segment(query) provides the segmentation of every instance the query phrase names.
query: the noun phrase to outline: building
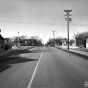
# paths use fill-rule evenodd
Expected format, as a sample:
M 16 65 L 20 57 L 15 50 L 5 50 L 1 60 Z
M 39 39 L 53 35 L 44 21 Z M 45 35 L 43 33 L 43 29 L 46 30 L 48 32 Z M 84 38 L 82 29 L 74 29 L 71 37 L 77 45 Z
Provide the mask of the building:
M 1 35 L 0 33 L 0 49 L 4 48 L 4 39 Z

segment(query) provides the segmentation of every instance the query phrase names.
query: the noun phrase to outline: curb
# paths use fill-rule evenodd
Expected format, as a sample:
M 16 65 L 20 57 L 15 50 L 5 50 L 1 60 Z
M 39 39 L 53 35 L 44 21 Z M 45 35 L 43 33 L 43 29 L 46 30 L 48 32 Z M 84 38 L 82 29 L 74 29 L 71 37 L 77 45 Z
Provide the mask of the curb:
M 85 59 L 88 59 L 88 56 L 86 55 L 80 54 L 82 53 L 73 52 L 69 50 L 64 49 L 57 47 L 55 48 L 57 48 L 70 53 L 81 57 Z

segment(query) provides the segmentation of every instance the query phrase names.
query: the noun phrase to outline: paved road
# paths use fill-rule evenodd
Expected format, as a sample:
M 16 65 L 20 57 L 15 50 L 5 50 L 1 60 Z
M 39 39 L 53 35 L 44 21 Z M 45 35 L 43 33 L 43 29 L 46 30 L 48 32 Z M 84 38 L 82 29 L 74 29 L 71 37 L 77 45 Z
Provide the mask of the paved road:
M 7 61 L 1 62 L 0 65 L 0 88 L 87 88 L 88 76 L 88 60 L 85 59 L 77 56 L 73 54 L 63 51 L 53 47 L 38 47 L 36 48 L 31 50 L 31 53 L 30 51 L 22 54 L 17 55 L 13 55 L 13 56 L 7 58 L 11 58 Z

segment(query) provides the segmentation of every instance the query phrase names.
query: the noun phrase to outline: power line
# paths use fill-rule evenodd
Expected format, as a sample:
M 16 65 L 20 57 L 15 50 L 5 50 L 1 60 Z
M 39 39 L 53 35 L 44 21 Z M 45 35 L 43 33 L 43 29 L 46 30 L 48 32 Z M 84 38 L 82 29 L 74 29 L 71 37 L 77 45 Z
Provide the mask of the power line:
M 47 14 L 43 15 L 45 14 L 42 15 L 38 14 L 34 15 L 32 14 L 26 15 L 14 16 L 0 16 L 1 17 L 23 17 L 36 16 L 54 16 L 58 15 L 62 16 L 63 11 L 61 14 Z M 68 2 L 65 8 L 66 8 L 69 3 L 70 2 Z M 57 0 L 49 0 L 52 1 L 59 1 Z M 60 0 L 60 3 L 62 1 L 63 3 L 63 0 Z M 29 0 L 27 1 L 31 1 L 33 0 Z M 32 1 L 37 1 L 35 0 L 34 0 Z M 46 1 L 50 1 L 48 0 L 47 0 Z M 20 0 L 18 0 L 18 1 L 19 1 Z M 69 0 L 69 1 L 70 1 L 71 0 Z M 45 0 L 44 0 L 44 1 L 45 1 Z
M 78 34 L 79 32 L 78 31 L 70 26 L 70 28 L 77 32 Z
M 33 22 L 29 22 L 17 21 L 0 21 L 0 22 L 4 22 L 8 23 L 6 22 L 17 23 L 24 23 L 33 24 L 46 25 L 57 25 L 57 26 L 61 25 L 62 26 L 64 24 L 52 23 L 44 23 L 40 22 L 42 23 Z
M 64 27 L 59 30 L 58 30 L 60 34 L 61 30 L 62 32 L 65 27 L 66 29 L 66 27 L 65 25 Z
M 36 16 L 55 16 L 58 15 L 56 16 L 60 15 L 61 17 L 61 14 L 48 14 L 42 15 L 38 14 L 34 15 L 30 14 L 29 15 L 25 15 L 15 16 L 0 16 L 1 17 L 23 17 Z
M 73 9 L 78 3 L 81 0 L 78 0 L 78 2 L 72 8 Z M 66 6 L 66 9 L 69 3 L 71 2 L 68 2 L 67 6 Z M 72 0 L 72 3 L 73 3 L 73 0 Z M 70 1 L 70 0 L 69 0 Z M 64 20 L 63 21 L 64 21 Z
M 72 11 L 74 7 L 78 4 L 80 0 L 78 0 L 78 2 L 72 7 Z
M 88 24 L 72 24 L 70 25 L 77 26 L 88 26 Z
M 76 26 L 88 26 L 88 24 L 85 24 L 81 23 L 83 24 L 79 23 L 75 23 L 73 21 L 71 25 Z
M 77 13 L 81 12 L 81 10 L 83 10 L 86 6 L 88 3 L 86 3 L 76 14 L 73 18 L 74 18 L 79 14 Z
M 65 7 L 65 10 L 70 2 L 70 0 L 69 0 Z M 61 23 L 65 20 L 61 18 L 60 20 L 62 21 L 60 21 Z M 63 11 L 61 14 L 62 17 L 63 13 Z

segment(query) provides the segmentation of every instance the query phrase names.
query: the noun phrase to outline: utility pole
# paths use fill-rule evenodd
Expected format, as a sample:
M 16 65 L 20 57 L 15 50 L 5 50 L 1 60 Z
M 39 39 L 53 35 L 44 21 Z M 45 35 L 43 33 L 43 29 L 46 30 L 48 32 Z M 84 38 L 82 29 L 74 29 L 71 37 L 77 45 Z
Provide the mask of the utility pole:
M 53 31 L 53 39 L 55 39 L 55 35 L 54 32 L 56 31 Z
M 20 33 L 18 30 L 18 35 L 19 37 L 19 33 Z
M 20 39 L 19 34 L 20 32 L 18 30 L 18 40 L 17 47 L 20 47 Z
M 54 44 L 55 46 L 55 33 L 54 35 L 55 31 L 51 31 L 53 32 L 53 36 Z
M 70 16 L 72 15 L 68 13 L 72 11 L 73 10 L 64 10 L 65 13 L 66 11 L 66 15 L 64 16 L 67 16 L 67 18 L 64 19 L 67 21 L 67 28 L 68 40 L 68 51 L 69 49 L 69 21 L 73 20 L 71 19 L 73 18 L 69 18 L 69 16 Z
M 18 30 L 18 44 L 19 42 L 19 34 L 20 32 Z

